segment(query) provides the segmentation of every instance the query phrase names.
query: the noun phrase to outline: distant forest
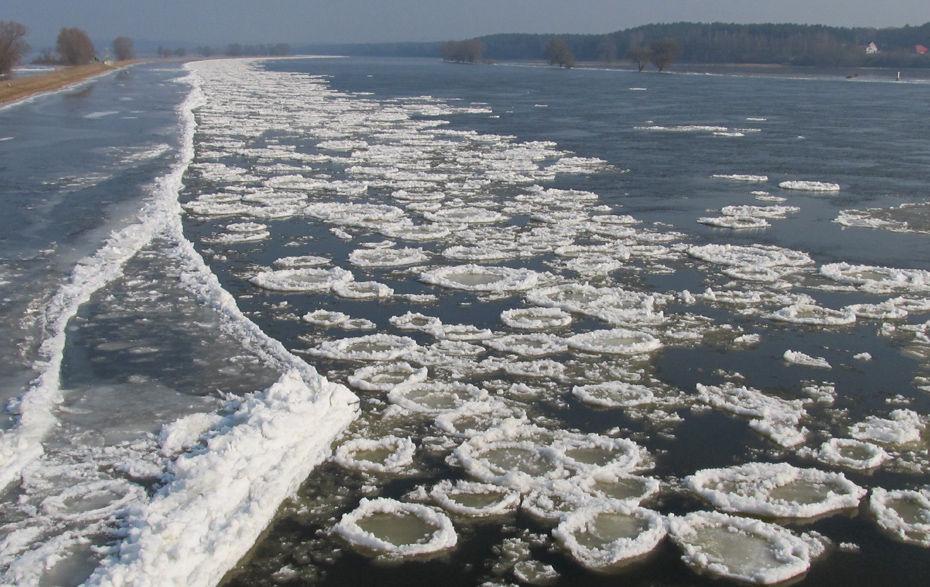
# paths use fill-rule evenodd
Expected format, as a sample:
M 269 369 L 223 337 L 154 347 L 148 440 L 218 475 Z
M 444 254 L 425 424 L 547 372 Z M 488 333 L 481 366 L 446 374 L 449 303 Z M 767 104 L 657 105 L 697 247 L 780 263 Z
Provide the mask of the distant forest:
M 669 24 L 652 24 L 601 35 L 581 34 L 499 34 L 477 37 L 483 46 L 483 59 L 488 60 L 544 60 L 546 45 L 555 38 L 565 41 L 578 62 L 611 62 L 626 61 L 631 48 L 648 45 L 659 39 L 674 39 L 681 46 L 676 62 L 696 64 L 770 64 L 803 66 L 848 67 L 930 67 L 930 53 L 920 54 L 918 46 L 930 46 L 930 23 L 915 27 L 887 28 L 845 28 L 814 25 L 774 24 L 673 23 Z M 297 48 L 294 52 L 364 56 L 441 57 L 443 42 L 428 43 L 402 43 L 306 46 Z M 874 42 L 878 52 L 868 52 L 867 47 Z

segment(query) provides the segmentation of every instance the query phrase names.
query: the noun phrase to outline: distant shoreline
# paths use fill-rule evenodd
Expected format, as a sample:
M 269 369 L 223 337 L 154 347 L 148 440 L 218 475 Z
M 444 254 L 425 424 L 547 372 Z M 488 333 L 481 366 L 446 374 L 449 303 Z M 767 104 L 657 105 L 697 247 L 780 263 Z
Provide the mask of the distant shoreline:
M 40 94 L 58 90 L 87 80 L 91 78 L 124 68 L 141 62 L 142 60 L 109 62 L 99 62 L 78 66 L 62 66 L 53 71 L 22 77 L 16 77 L 0 81 L 0 106 L 24 100 Z

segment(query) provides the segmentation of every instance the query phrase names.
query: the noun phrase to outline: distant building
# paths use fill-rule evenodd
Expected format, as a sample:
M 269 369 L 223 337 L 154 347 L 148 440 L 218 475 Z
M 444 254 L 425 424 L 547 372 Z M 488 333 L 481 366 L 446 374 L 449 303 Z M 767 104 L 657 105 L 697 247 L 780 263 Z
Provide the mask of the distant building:
M 877 46 L 874 42 L 871 42 L 870 44 L 866 46 L 865 50 L 866 54 L 875 54 L 879 53 L 879 50 Z
M 923 55 L 927 54 L 928 50 L 928 48 L 922 45 L 917 44 L 915 48 L 917 54 L 922 55 Z

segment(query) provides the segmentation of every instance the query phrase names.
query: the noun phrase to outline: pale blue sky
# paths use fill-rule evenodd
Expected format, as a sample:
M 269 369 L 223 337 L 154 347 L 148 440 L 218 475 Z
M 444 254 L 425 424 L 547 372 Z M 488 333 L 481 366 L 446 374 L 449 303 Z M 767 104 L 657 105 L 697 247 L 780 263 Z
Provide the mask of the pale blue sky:
M 96 40 L 109 40 L 122 35 L 137 39 L 191 46 L 206 44 L 221 47 L 231 42 L 252 43 L 322 43 L 449 40 L 502 32 L 561 33 L 602 33 L 655 22 L 767 22 L 886 27 L 930 23 L 930 0 L 252 0 L 0 0 L 0 20 L 16 20 L 30 28 L 29 42 L 36 48 L 51 46 L 61 26 L 84 28 Z

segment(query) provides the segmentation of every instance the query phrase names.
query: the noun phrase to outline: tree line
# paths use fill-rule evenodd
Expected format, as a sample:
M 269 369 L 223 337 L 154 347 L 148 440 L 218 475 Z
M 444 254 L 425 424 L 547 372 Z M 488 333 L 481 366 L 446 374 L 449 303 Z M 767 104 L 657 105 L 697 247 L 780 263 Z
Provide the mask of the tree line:
M 40 51 L 32 63 L 43 65 L 83 65 L 98 59 L 97 50 L 86 31 L 72 27 L 63 27 L 58 35 L 55 48 L 46 48 Z M 10 21 L 0 21 L 0 78 L 11 75 L 14 68 L 22 64 L 32 49 L 25 39 L 28 34 L 28 28 L 21 23 Z M 285 43 L 271 44 L 246 44 L 232 43 L 225 48 L 225 56 L 285 56 L 291 54 L 291 46 Z M 135 59 L 136 55 L 132 39 L 121 35 L 113 41 L 112 49 L 114 58 L 119 61 Z M 183 47 L 173 49 L 162 46 L 157 49 L 158 57 L 183 57 L 187 55 L 187 49 Z M 195 51 L 206 58 L 221 53 L 210 46 L 200 46 Z
M 481 42 L 482 60 L 529 60 L 550 59 L 546 48 L 556 39 L 564 43 L 576 61 L 597 62 L 629 61 L 638 67 L 643 63 L 655 65 L 651 55 L 661 55 L 652 44 L 667 39 L 674 40 L 679 45 L 673 61 L 685 63 L 738 63 L 819 66 L 930 67 L 930 55 L 920 55 L 914 50 L 918 44 L 930 47 L 930 24 L 883 29 L 831 27 L 819 25 L 773 24 L 673 23 L 647 25 L 599 35 L 496 34 L 478 37 L 474 41 Z M 445 50 L 467 41 L 453 41 L 448 43 L 405 43 L 307 46 L 298 48 L 298 52 L 374 56 L 447 57 Z M 870 54 L 865 47 L 874 42 L 879 52 Z

